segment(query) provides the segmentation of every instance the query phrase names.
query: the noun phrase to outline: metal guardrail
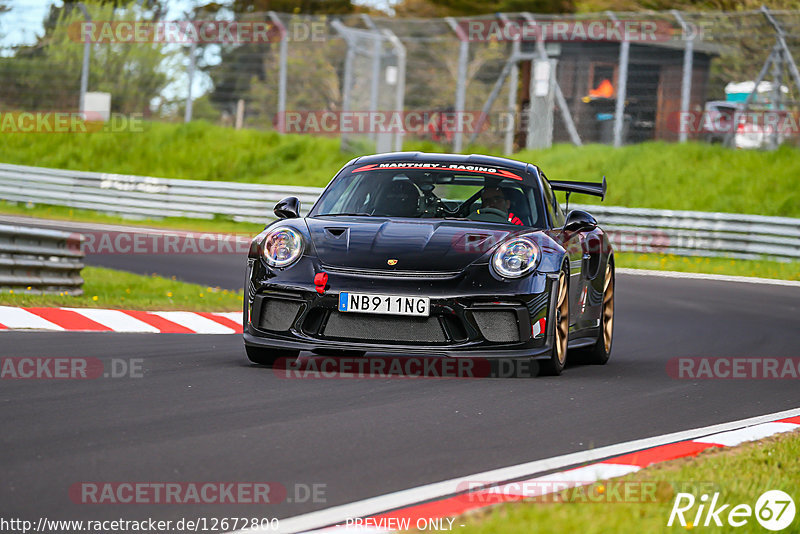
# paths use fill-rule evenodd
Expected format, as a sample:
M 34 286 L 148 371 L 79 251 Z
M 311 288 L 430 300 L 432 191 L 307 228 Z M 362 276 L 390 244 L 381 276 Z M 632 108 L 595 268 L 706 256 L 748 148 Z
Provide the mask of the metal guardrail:
M 232 220 L 262 223 L 272 219 L 272 209 L 277 201 L 287 196 L 299 197 L 304 215 L 321 192 L 322 188 L 173 179 L 72 171 L 5 164 L 0 164 L 0 199 L 19 202 L 65 206 L 141 218 L 182 217 L 209 219 L 221 216 Z M 767 256 L 779 259 L 800 259 L 800 219 L 724 213 L 627 208 L 598 205 L 572 205 L 591 212 L 609 233 L 617 250 L 637 252 L 700 256 L 722 256 L 745 259 L 753 259 Z
M 314 187 L 278 186 L 230 182 L 186 180 L 74 171 L 5 164 L 0 164 L 0 198 L 10 201 L 49 204 L 143 218 L 180 217 L 210 219 L 221 216 L 237 221 L 263 222 L 272 217 L 272 210 L 276 202 L 287 196 L 297 196 L 306 210 L 316 199 L 322 189 Z
M 82 235 L 53 230 L 0 224 L 0 287 L 5 288 L 18 289 L 34 293 L 64 293 L 72 295 L 81 295 L 83 280 L 80 275 L 84 255 L 81 249 Z
M 721 256 L 743 259 L 758 259 L 766 256 L 781 260 L 800 259 L 800 219 L 728 213 L 646 209 L 595 205 L 572 206 L 591 212 L 609 233 L 616 250 L 647 253 L 659 253 L 694 256 Z

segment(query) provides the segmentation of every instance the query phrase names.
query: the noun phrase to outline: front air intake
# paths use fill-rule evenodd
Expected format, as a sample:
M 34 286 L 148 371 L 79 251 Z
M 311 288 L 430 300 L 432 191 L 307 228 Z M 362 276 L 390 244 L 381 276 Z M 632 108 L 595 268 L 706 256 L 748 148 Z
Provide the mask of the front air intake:
M 506 343 L 519 342 L 519 327 L 517 321 L 517 315 L 514 311 L 508 310 L 499 310 L 494 309 L 490 310 L 472 311 L 472 314 L 480 330 L 482 335 L 487 341 L 494 342 L 502 342 Z
M 371 316 L 363 314 L 333 313 L 329 317 L 322 334 L 324 337 L 339 338 L 351 340 L 362 340 L 388 342 L 425 343 L 445 343 L 447 338 L 438 318 L 432 317 Z
M 274 298 L 265 298 L 262 302 L 261 312 L 259 317 L 258 328 L 270 331 L 285 331 L 289 330 L 298 314 L 302 303 L 298 301 Z

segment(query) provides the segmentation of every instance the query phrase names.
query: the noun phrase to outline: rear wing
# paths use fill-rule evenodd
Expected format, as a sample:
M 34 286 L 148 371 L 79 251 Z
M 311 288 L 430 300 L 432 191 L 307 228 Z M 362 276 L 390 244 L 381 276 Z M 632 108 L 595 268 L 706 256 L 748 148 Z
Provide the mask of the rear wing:
M 581 193 L 600 197 L 602 201 L 605 196 L 607 187 L 605 175 L 601 183 L 548 180 L 553 190 L 567 192 L 568 197 L 572 193 Z

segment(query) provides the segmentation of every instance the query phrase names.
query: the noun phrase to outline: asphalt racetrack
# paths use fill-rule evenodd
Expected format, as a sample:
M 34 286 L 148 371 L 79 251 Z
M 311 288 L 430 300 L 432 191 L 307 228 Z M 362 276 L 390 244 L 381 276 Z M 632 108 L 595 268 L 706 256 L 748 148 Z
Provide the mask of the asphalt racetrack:
M 239 335 L 137 334 L 3 332 L 3 357 L 50 356 L 139 359 L 143 376 L 86 380 L 0 380 L 0 504 L 2 515 L 32 519 L 178 519 L 190 517 L 286 517 L 433 482 L 532 460 L 799 407 L 800 391 L 797 380 L 676 380 L 666 373 L 669 359 L 684 356 L 797 357 L 800 344 L 800 288 L 792 287 L 618 274 L 614 352 L 607 366 L 569 366 L 561 377 L 526 379 L 286 379 L 271 370 L 248 364 Z M 79 482 L 277 482 L 288 488 L 288 498 L 269 505 L 225 504 L 79 504 L 70 497 L 70 488 Z M 230 288 L 241 288 L 244 260 L 233 255 L 206 258 L 196 255 L 179 257 L 95 256 L 86 263 L 160 274 Z M 316 500 L 306 494 L 316 486 Z

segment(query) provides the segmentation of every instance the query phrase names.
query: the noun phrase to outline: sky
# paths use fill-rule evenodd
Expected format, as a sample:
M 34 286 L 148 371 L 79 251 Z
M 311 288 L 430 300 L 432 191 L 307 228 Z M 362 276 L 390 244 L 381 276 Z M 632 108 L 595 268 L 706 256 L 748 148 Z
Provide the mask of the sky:
M 51 4 L 62 5 L 62 0 L 5 0 L 11 6 L 11 11 L 0 16 L 0 35 L 4 35 L 0 42 L 0 46 L 5 47 L 21 44 L 31 44 L 35 42 L 37 36 L 43 32 L 42 24 Z M 167 18 L 177 18 L 196 2 L 193 0 L 166 0 L 170 11 Z M 392 0 L 357 0 L 356 3 L 364 5 L 371 5 L 387 9 L 390 5 Z
M 3 47 L 21 44 L 31 44 L 36 41 L 37 36 L 43 33 L 42 23 L 49 10 L 49 6 L 54 4 L 59 6 L 64 3 L 60 0 L 6 0 L 7 4 L 11 7 L 11 11 L 0 16 L 0 34 L 5 35 L 0 42 Z M 177 19 L 185 11 L 197 2 L 193 0 L 168 0 L 166 4 L 169 8 L 168 19 Z
M 42 22 L 53 0 L 7 0 L 7 4 L 11 7 L 11 11 L 0 16 L 0 33 L 5 34 L 1 42 L 3 46 L 9 46 L 17 44 L 29 44 L 35 41 L 37 35 L 42 33 Z M 58 6 L 62 3 L 58 1 Z

